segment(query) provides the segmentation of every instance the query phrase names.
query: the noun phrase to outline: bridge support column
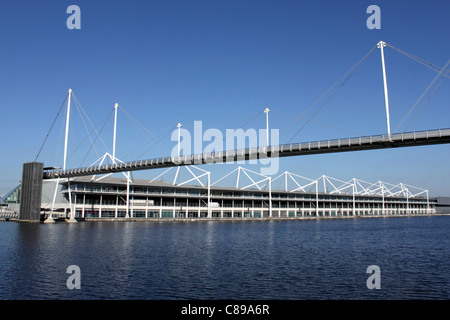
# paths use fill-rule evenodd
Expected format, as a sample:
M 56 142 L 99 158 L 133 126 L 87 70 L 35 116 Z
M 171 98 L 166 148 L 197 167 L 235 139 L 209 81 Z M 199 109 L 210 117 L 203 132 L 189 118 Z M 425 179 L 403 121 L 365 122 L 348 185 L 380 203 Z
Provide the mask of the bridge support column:
M 384 92 L 385 100 L 386 116 L 387 128 L 389 140 L 391 140 L 390 118 L 389 107 L 388 91 L 387 87 L 386 72 L 385 63 L 384 52 L 383 48 L 386 46 L 386 42 L 380 41 L 377 46 L 380 48 L 381 52 L 382 66 L 383 78 Z
M 40 222 L 40 213 L 42 196 L 43 172 L 43 163 L 36 162 L 23 163 L 22 180 L 20 202 L 19 221 L 26 222 Z

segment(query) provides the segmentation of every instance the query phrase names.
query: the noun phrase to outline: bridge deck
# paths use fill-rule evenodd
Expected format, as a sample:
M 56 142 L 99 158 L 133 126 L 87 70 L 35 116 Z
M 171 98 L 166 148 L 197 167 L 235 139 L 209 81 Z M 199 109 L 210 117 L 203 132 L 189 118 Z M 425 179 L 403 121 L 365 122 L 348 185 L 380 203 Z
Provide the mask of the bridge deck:
M 134 161 L 122 163 L 88 167 L 73 169 L 49 171 L 44 173 L 44 179 L 65 178 L 80 176 L 132 171 L 153 169 L 178 166 L 231 162 L 242 160 L 262 159 L 272 157 L 282 157 L 341 152 L 416 146 L 450 143 L 450 129 L 439 129 L 435 130 L 421 131 L 405 133 L 393 134 L 390 139 L 387 135 L 381 135 L 340 139 L 298 143 L 277 145 L 266 147 L 252 148 L 182 156 L 178 156 Z

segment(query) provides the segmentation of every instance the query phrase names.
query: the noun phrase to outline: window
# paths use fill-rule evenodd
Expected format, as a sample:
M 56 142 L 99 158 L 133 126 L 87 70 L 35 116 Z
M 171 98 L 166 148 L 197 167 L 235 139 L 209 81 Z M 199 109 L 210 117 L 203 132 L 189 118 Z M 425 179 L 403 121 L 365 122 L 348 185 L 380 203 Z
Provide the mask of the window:
M 158 218 L 159 216 L 159 211 L 148 211 L 147 216 L 148 214 L 148 218 Z
M 134 187 L 134 193 L 146 193 L 146 188 L 138 187 Z
M 173 212 L 171 211 L 162 211 L 162 218 L 172 218 L 173 216 Z
M 115 211 L 111 210 L 102 210 L 101 215 L 102 218 L 114 218 L 115 216 Z
M 99 211 L 94 211 L 89 210 L 85 211 L 85 217 L 88 218 L 97 218 L 99 215 Z
M 20 200 L 19 193 L 20 195 L 21 186 L 18 186 L 12 191 L 1 199 L 1 203 L 8 204 L 18 204 Z
M 145 211 L 141 210 L 134 210 L 133 213 L 133 217 L 136 218 L 145 218 Z
M 160 189 L 156 189 L 152 188 L 147 191 L 151 194 L 161 194 L 161 190 Z
M 189 211 L 188 213 L 188 217 L 191 218 L 197 218 L 198 216 L 198 212 L 194 211 Z
M 116 198 L 106 197 L 102 197 L 102 205 L 116 205 Z

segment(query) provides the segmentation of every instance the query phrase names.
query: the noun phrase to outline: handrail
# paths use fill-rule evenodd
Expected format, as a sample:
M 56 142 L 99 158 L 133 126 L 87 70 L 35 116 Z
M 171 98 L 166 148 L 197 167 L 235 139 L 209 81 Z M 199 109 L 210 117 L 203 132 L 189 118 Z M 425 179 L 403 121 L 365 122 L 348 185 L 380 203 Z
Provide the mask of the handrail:
M 354 151 L 372 149 L 377 149 L 389 147 L 404 147 L 416 145 L 439 144 L 450 143 L 450 129 L 438 129 L 432 130 L 406 132 L 390 135 L 377 135 L 338 139 L 334 139 L 310 142 L 275 145 L 268 147 L 238 149 L 209 153 L 167 157 L 153 159 L 132 161 L 118 164 L 112 164 L 93 167 L 48 171 L 44 173 L 44 179 L 64 178 L 87 175 L 91 173 L 102 173 L 151 169 L 185 165 L 230 162 L 262 158 L 293 156 L 334 152 Z

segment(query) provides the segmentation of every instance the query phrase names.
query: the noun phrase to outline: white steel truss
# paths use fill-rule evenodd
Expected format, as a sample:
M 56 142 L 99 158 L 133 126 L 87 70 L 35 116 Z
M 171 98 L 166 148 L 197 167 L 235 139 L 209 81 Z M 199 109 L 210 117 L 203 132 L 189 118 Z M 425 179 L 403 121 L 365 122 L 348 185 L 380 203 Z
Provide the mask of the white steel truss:
M 284 177 L 284 191 L 286 192 L 290 191 L 291 192 L 302 192 L 306 193 L 311 192 L 313 186 L 314 186 L 316 198 L 316 215 L 318 214 L 319 204 L 318 205 L 319 199 L 318 194 L 319 190 L 318 185 L 318 179 L 314 180 L 295 174 L 286 171 L 272 180 L 275 181 L 283 177 Z M 294 182 L 294 188 L 291 190 L 289 190 L 289 182 Z M 298 179 L 305 180 L 309 183 L 303 184 L 302 186 Z
M 390 183 L 379 181 L 373 183 L 354 178 L 348 181 L 346 181 L 323 175 L 315 180 L 286 171 L 274 178 L 269 177 L 250 170 L 239 167 L 212 183 L 214 185 L 228 177 L 234 173 L 238 174 L 234 187 L 242 190 L 253 187 L 262 190 L 269 187 L 269 199 L 270 217 L 272 212 L 272 197 L 273 185 L 277 180 L 283 183 L 282 191 L 289 192 L 315 193 L 316 197 L 316 212 L 318 212 L 319 204 L 319 193 L 333 195 L 333 194 L 344 195 L 349 195 L 353 197 L 353 215 L 355 215 L 355 210 L 356 196 L 382 196 L 382 214 L 385 214 L 385 197 L 399 197 L 406 198 L 406 202 L 407 210 L 409 210 L 409 199 L 426 196 L 428 210 L 429 208 L 429 191 L 424 189 L 401 183 L 395 185 Z M 252 183 L 244 186 L 239 186 L 243 175 L 249 179 Z M 252 178 L 249 173 L 259 176 L 259 179 Z
M 227 177 L 236 172 L 237 176 L 235 186 L 236 189 L 240 189 L 244 190 L 255 186 L 258 190 L 266 190 L 268 187 L 268 194 L 269 198 L 268 201 L 269 217 L 272 217 L 272 178 L 268 176 L 263 175 L 254 171 L 246 169 L 240 166 L 221 178 L 214 182 L 212 185 L 214 185 L 220 181 L 224 180 Z M 251 183 L 242 187 L 239 187 L 242 177 L 241 179 L 242 174 L 249 179 Z M 258 176 L 257 180 L 250 175 L 254 175 Z
M 184 181 L 180 182 L 180 171 L 182 167 L 178 166 L 173 180 L 173 185 L 182 186 L 194 181 L 198 182 L 203 188 L 207 188 L 207 200 L 208 218 L 212 217 L 211 216 L 211 189 L 210 191 L 211 183 L 211 179 L 210 172 L 202 169 L 195 166 L 183 166 L 189 173 L 191 177 Z M 150 179 L 150 183 L 162 177 L 176 167 L 171 167 L 160 174 L 151 180 Z M 204 177 L 208 178 L 207 179 L 206 183 L 199 180 Z M 196 170 L 201 171 L 198 175 L 193 172 Z

